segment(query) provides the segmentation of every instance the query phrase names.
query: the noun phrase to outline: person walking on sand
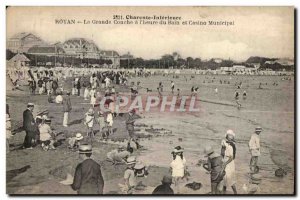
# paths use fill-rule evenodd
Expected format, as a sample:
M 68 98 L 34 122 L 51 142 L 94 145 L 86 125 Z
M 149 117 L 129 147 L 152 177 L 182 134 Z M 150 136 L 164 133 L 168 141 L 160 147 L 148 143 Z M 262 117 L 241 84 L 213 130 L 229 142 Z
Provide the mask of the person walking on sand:
M 86 114 L 85 112 L 85 119 L 84 124 L 86 125 L 87 131 L 87 137 L 92 138 L 94 137 L 94 133 L 93 129 L 95 116 L 94 118 L 94 112 L 93 108 L 90 108 Z
M 247 94 L 245 90 L 243 93 L 243 99 L 245 100 L 247 96 Z
M 262 128 L 260 127 L 256 127 L 255 129 L 255 133 L 252 134 L 249 143 L 249 148 L 251 155 L 250 165 L 250 169 L 252 173 L 256 173 L 258 172 L 258 168 L 257 164 L 258 162 L 258 158 L 260 155 L 260 138 L 259 136 L 262 131 Z
M 222 144 L 221 154 L 223 157 L 223 162 L 226 163 L 225 171 L 226 173 L 224 177 L 224 193 L 228 187 L 231 187 L 235 195 L 236 194 L 237 194 L 236 184 L 235 169 L 236 146 L 235 143 L 235 133 L 231 130 L 227 130 L 226 134 L 225 135 L 225 140 L 222 140 L 221 146 Z
M 81 83 L 81 78 L 79 77 L 77 82 L 76 85 L 77 92 L 77 96 L 80 97 Z
M 171 89 L 173 95 L 174 93 L 175 84 L 174 81 L 171 81 Z
M 92 146 L 90 145 L 83 144 L 79 146 L 79 156 L 84 161 L 77 165 L 75 172 L 74 178 L 73 182 L 71 186 L 73 190 L 76 190 L 78 194 L 103 194 L 104 182 L 104 181 L 101 170 L 101 166 L 91 158 L 92 152 Z
M 28 149 L 32 149 L 36 133 L 37 129 L 35 121 L 32 113 L 34 109 L 34 105 L 33 103 L 29 103 L 27 104 L 27 108 L 23 113 L 23 127 L 26 133 L 23 146 Z
M 70 93 L 71 92 L 67 91 L 65 96 L 64 96 L 62 104 L 63 104 L 63 110 L 64 114 L 63 121 L 63 125 L 64 127 L 68 127 L 69 114 L 72 109 L 72 107 L 70 97 Z
M 127 118 L 126 121 L 126 128 L 128 132 L 129 136 L 129 140 L 128 143 L 130 144 L 131 141 L 135 142 L 135 143 L 137 147 L 137 149 L 141 148 L 142 146 L 137 142 L 137 138 L 134 132 L 134 128 L 135 116 L 135 111 L 136 113 L 135 109 L 132 109 L 129 113 Z
M 218 88 L 216 86 L 215 91 L 216 96 L 218 93 Z
M 222 194 L 223 192 L 223 179 L 225 175 L 225 171 L 224 169 L 222 156 L 216 153 L 215 152 L 211 146 L 207 146 L 204 151 L 205 155 L 206 158 L 207 156 L 207 161 L 203 164 L 203 168 L 207 170 L 210 174 L 211 180 L 211 194 Z
M 109 108 L 108 114 L 107 112 L 106 120 L 109 133 L 110 136 L 112 133 L 113 119 L 113 115 L 111 110 Z

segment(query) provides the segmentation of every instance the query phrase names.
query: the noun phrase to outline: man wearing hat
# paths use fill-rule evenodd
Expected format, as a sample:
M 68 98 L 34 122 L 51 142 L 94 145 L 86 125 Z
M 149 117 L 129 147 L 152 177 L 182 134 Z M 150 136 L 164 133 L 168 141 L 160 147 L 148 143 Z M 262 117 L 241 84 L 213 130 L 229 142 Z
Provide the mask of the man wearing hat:
M 210 172 L 211 178 L 211 194 L 222 194 L 223 192 L 223 179 L 225 175 L 225 170 L 224 168 L 222 156 L 216 153 L 215 152 L 211 146 L 206 146 L 204 152 L 206 157 L 208 158 L 206 163 L 204 165 L 203 163 L 203 168 Z
M 172 183 L 172 177 L 169 175 L 165 175 L 162 180 L 162 184 L 156 187 L 152 193 L 152 194 L 157 195 L 173 195 L 174 193 L 173 189 L 170 187 Z
M 255 131 L 251 136 L 249 143 L 249 149 L 251 154 L 250 167 L 251 172 L 253 172 L 253 173 L 257 171 L 258 165 L 257 167 L 258 158 L 260 155 L 260 138 L 259 136 L 262 130 L 262 128 L 261 127 L 257 127 L 256 126 Z
M 70 97 L 70 93 L 71 92 L 67 91 L 65 96 L 64 96 L 62 104 L 63 104 L 63 110 L 64 114 L 63 121 L 63 125 L 64 127 L 68 127 L 69 112 L 73 109 L 72 108 Z
M 33 103 L 29 103 L 27 104 L 27 108 L 23 113 L 23 127 L 26 133 L 26 135 L 24 141 L 24 145 L 23 143 L 24 148 L 32 149 L 32 148 L 36 134 L 37 130 L 36 124 L 32 113 L 34 109 L 34 105 Z
M 84 144 L 79 146 L 79 154 L 81 159 L 84 161 L 77 165 L 73 182 L 71 186 L 73 190 L 76 190 L 78 194 L 103 194 L 104 181 L 102 176 L 101 167 L 97 162 L 90 158 L 92 154 L 92 146 L 90 145 Z

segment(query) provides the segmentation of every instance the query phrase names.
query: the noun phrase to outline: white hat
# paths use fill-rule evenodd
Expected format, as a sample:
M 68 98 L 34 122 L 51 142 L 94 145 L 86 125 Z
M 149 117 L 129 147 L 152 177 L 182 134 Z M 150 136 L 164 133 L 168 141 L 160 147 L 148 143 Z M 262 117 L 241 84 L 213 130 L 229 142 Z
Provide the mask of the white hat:
M 140 170 L 141 169 L 145 168 L 145 165 L 143 163 L 139 162 L 136 164 L 135 163 L 134 169 Z
M 35 105 L 32 103 L 28 103 L 27 106 L 33 107 Z
M 92 152 L 92 146 L 87 144 L 82 144 L 84 145 L 80 145 L 79 148 L 79 154 L 93 153 Z
M 234 134 L 233 130 L 229 129 L 229 131 L 228 129 L 225 135 L 226 138 L 227 136 L 228 135 L 233 135 L 231 136 L 235 137 L 235 132 Z
M 127 165 L 131 164 L 135 164 L 136 162 L 136 158 L 133 156 L 129 157 L 128 157 L 126 161 L 126 164 L 129 164 Z
M 228 135 L 232 136 L 234 140 L 235 136 L 235 132 L 234 134 L 233 130 L 229 129 L 226 131 L 225 137 L 226 139 Z
M 260 127 L 256 127 L 255 130 L 255 132 L 261 132 L 262 130 L 262 128 Z
M 83 137 L 81 133 L 76 133 L 76 138 L 74 138 L 78 141 L 83 139 Z
M 94 113 L 94 111 L 91 107 L 88 111 L 88 115 L 89 114 L 93 115 Z
M 204 152 L 206 156 L 206 158 L 209 154 L 214 153 L 214 151 L 212 147 L 210 146 L 206 146 L 204 150 Z

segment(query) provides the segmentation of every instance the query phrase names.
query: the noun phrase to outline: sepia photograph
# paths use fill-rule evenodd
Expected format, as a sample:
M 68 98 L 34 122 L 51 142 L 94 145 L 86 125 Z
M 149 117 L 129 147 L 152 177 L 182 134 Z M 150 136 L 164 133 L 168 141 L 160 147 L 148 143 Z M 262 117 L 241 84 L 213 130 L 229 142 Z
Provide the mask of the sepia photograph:
M 291 6 L 176 6 L 139 6 L 93 6 L 6 6 L 6 70 L 6 193 L 11 196 L 39 195 L 162 196 L 185 196 L 275 195 L 294 196 L 296 192 L 296 138 L 295 103 L 296 97 L 295 56 L 295 8 Z

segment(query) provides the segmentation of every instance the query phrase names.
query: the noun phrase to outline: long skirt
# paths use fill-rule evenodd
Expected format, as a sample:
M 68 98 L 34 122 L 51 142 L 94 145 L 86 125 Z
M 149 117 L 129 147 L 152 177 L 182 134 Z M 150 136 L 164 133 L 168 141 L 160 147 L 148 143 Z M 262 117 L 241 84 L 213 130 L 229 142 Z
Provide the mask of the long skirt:
M 236 182 L 235 169 L 235 164 L 234 160 L 232 161 L 226 166 L 225 171 L 226 173 L 224 177 L 224 182 L 225 186 L 229 187 L 233 186 Z

